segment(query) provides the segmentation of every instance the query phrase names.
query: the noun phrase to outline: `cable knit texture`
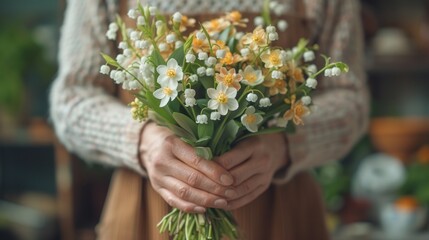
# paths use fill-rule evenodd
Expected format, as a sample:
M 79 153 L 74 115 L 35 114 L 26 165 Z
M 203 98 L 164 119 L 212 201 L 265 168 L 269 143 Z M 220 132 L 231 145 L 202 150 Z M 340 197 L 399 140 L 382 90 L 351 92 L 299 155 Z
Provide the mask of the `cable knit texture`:
M 132 120 L 129 108 L 115 98 L 117 88 L 111 80 L 98 73 L 100 67 L 104 62 L 100 56 L 100 52 L 112 54 L 116 51 L 114 44 L 106 39 L 105 34 L 108 25 L 113 19 L 118 8 L 115 0 L 68 0 L 61 37 L 59 59 L 60 67 L 58 76 L 53 85 L 50 98 L 51 106 L 51 116 L 58 136 L 68 149 L 84 159 L 114 166 L 126 166 L 144 175 L 138 161 L 138 144 L 141 130 L 144 124 Z M 297 133 L 288 136 L 290 154 L 292 163 L 289 168 L 277 173 L 274 182 L 280 184 L 286 182 L 298 172 L 339 159 L 347 153 L 366 129 L 368 113 L 368 97 L 362 60 L 363 47 L 358 2 L 354 0 L 305 0 L 305 17 L 313 20 L 312 36 L 316 36 L 322 52 L 331 57 L 335 61 L 344 61 L 352 67 L 349 73 L 336 78 L 325 78 L 320 80 L 317 95 L 313 98 L 314 104 L 313 113 L 305 119 L 305 126 L 297 128 Z M 233 9 L 250 12 L 259 12 L 263 1 L 259 0 L 177 0 L 173 1 L 161 0 L 146 0 L 147 3 L 158 7 L 162 11 L 168 13 L 180 11 L 186 14 L 223 12 Z M 282 0 L 290 9 L 294 9 L 295 0 Z M 130 4 L 136 3 L 132 0 Z

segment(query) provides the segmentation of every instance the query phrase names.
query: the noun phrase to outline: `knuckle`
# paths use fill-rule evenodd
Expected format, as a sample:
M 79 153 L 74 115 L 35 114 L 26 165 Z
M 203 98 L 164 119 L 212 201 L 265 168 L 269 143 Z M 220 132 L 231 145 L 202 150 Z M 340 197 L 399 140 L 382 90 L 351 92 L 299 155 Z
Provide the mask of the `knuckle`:
M 191 164 L 195 166 L 199 166 L 201 163 L 201 158 L 196 155 L 194 156 L 192 156 L 190 160 Z
M 188 176 L 187 181 L 187 183 L 191 186 L 195 187 L 199 181 L 200 179 L 199 174 L 195 172 L 191 172 Z
M 181 199 L 185 199 L 189 194 L 189 189 L 187 187 L 183 186 L 179 187 L 177 191 L 178 195 Z
M 173 207 L 177 207 L 176 206 L 175 202 L 172 196 L 169 196 L 165 198 L 165 200 L 167 203 L 169 205 Z

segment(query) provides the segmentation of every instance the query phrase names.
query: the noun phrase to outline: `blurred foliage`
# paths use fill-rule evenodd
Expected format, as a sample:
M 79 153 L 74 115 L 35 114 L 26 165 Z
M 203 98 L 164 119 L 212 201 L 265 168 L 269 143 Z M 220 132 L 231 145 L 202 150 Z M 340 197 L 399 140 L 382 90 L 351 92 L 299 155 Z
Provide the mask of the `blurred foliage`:
M 45 59 L 43 47 L 36 42 L 31 32 L 23 24 L 17 23 L 0 23 L 0 73 L 0 109 L 12 115 L 16 115 L 21 109 L 25 95 L 24 82 L 26 78 L 30 78 L 37 77 L 44 80 L 47 87 L 54 71 L 54 65 Z

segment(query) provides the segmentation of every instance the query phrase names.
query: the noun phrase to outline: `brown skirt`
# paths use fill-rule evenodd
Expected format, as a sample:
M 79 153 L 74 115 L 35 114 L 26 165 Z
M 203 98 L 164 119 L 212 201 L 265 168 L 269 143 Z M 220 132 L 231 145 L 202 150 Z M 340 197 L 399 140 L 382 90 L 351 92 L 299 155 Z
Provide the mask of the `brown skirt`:
M 237 209 L 233 213 L 238 223 L 242 239 L 249 240 L 323 240 L 329 239 L 324 220 L 324 211 L 319 188 L 308 173 L 302 173 L 294 177 L 288 184 L 277 186 L 273 185 L 263 194 L 247 206 Z M 114 174 L 101 220 L 97 230 L 99 240 L 160 240 L 168 239 L 168 236 L 159 234 L 156 225 L 164 215 L 168 213 L 170 209 L 163 199 L 153 190 L 149 182 L 130 170 L 119 169 Z

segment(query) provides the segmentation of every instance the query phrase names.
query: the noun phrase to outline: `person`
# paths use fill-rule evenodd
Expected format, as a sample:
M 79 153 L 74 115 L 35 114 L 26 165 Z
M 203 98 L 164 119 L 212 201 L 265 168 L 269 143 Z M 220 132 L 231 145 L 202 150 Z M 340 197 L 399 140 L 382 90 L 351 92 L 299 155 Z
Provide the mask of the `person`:
M 131 6 L 128 1 L 102 0 L 97 1 L 69 0 L 67 4 L 60 43 L 59 61 L 60 67 L 50 95 L 51 115 L 57 135 L 67 148 L 82 158 L 117 167 L 117 171 L 113 177 L 101 222 L 97 229 L 99 239 L 169 239 L 157 231 L 156 224 L 169 210 L 170 206 L 189 212 L 204 212 L 208 207 L 222 208 L 233 211 L 244 239 L 329 239 L 324 222 L 323 205 L 319 189 L 306 170 L 337 160 L 346 154 L 365 131 L 368 121 L 368 94 L 363 63 L 363 44 L 359 13 L 359 4 L 357 0 L 283 0 L 279 2 L 290 7 L 283 16 L 289 24 L 288 29 L 280 38 L 284 45 L 293 44 L 304 35 L 320 46 L 320 52 L 330 56 L 333 60 L 346 62 L 350 67 L 350 72 L 339 77 L 321 79 L 313 101 L 317 108 L 305 120 L 305 125 L 298 127 L 295 134 L 268 134 L 247 139 L 214 161 L 207 161 L 197 157 L 192 148 L 173 135 L 170 131 L 151 122 L 142 123 L 132 120 L 129 110 L 123 100 L 127 95 L 97 70 L 104 63 L 99 53 L 115 54 L 117 42 L 108 41 L 105 35 L 108 24 L 114 20 L 116 14 Z M 161 11 L 168 13 L 180 12 L 193 16 L 200 21 L 209 15 L 234 9 L 244 12 L 257 13 L 263 1 L 257 0 L 230 1 L 226 0 L 199 1 L 195 0 L 149 0 L 142 3 L 155 6 Z

